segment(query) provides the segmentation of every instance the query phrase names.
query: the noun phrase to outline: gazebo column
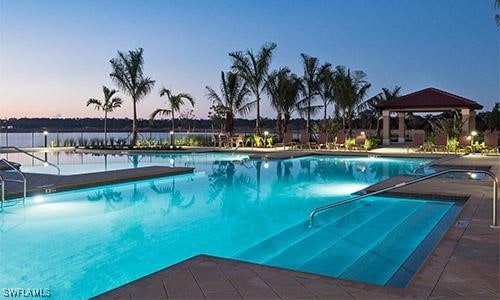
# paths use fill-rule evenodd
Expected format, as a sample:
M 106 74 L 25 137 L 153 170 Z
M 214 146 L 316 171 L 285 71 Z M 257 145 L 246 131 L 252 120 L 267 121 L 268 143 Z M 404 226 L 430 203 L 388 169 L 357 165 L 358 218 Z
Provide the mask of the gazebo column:
M 462 132 L 467 135 L 469 134 L 471 130 L 470 125 L 470 117 L 471 117 L 470 113 L 470 109 L 462 109 L 461 112 L 463 122 Z
M 398 143 L 404 143 L 405 141 L 405 112 L 398 112 Z
M 474 110 L 470 110 L 469 121 L 469 128 L 470 132 L 474 131 L 476 128 L 476 112 Z
M 383 145 L 390 145 L 390 111 L 388 110 L 384 110 L 382 111 L 383 119 Z

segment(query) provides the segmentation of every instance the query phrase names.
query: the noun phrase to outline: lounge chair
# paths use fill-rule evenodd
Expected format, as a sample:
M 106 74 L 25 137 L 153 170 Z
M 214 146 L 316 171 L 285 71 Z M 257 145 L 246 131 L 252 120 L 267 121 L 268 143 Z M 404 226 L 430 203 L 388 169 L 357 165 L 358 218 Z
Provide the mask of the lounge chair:
M 444 151 L 448 152 L 448 135 L 445 133 L 437 133 L 435 139 L 433 147 L 433 151 Z
M 298 146 L 302 149 L 306 146 L 310 149 L 311 149 L 311 144 L 310 139 L 311 135 L 310 133 L 306 131 L 302 131 L 300 135 L 299 142 Z
M 410 145 L 409 144 L 408 153 L 410 148 L 416 149 L 416 151 L 423 150 L 424 143 L 425 139 L 425 134 L 420 132 L 416 132 L 418 133 L 414 133 L 413 138 Z
M 336 137 L 334 142 L 333 145 L 335 149 L 339 150 L 342 148 L 346 149 L 345 148 L 346 136 L 347 138 L 347 136 L 345 132 L 339 132 Z
M 455 152 L 455 153 L 463 150 L 465 152 L 471 152 L 472 150 L 471 142 L 471 138 L 470 136 L 462 135 L 459 138 L 459 144 Z
M 311 146 L 317 149 L 322 149 L 320 148 L 325 147 L 326 149 L 330 148 L 328 146 L 328 133 L 326 132 L 321 132 L 316 143 L 311 143 Z
M 289 149 L 294 149 L 292 148 L 298 144 L 295 142 L 293 142 L 293 134 L 290 130 L 289 132 L 285 132 L 283 139 L 281 143 L 276 144 L 276 146 L 281 146 L 282 144 L 284 151 L 285 149 L 285 147 L 288 146 L 291 148 Z
M 499 138 L 499 134 L 498 130 L 493 132 L 485 133 L 484 137 L 485 147 L 482 152 L 488 152 L 493 151 L 498 154 L 500 149 Z

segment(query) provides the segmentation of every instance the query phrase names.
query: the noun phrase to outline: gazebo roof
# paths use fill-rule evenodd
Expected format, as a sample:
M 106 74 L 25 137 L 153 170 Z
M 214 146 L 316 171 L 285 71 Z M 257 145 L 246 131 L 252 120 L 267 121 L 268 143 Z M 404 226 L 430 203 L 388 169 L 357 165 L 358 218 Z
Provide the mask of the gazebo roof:
M 405 110 L 412 111 L 416 111 L 420 109 L 424 111 L 450 109 L 459 109 L 463 108 L 476 109 L 482 109 L 483 106 L 472 100 L 456 95 L 431 87 L 405 95 L 383 103 L 382 103 L 376 107 L 380 109 L 391 109 L 403 111 Z

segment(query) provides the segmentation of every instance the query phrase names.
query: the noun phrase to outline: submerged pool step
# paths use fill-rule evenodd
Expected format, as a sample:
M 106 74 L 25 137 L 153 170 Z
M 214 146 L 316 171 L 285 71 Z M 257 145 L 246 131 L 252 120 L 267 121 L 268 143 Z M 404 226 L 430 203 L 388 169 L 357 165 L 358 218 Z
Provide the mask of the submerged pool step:
M 400 201 L 376 216 L 339 241 L 334 243 L 327 249 L 320 254 L 312 258 L 299 267 L 299 270 L 332 276 L 339 276 L 363 255 L 387 236 L 390 232 L 404 221 L 424 204 L 414 201 Z
M 329 224 L 322 227 L 312 234 L 302 239 L 291 245 L 270 259 L 265 262 L 265 264 L 287 268 L 296 269 L 303 264 L 332 246 L 335 243 L 341 240 L 366 223 L 394 205 L 395 201 L 370 201 L 358 209 L 354 210 L 340 218 L 338 218 Z
M 307 227 L 306 220 L 274 235 L 234 256 L 235 259 L 237 259 L 257 263 L 263 263 L 273 257 L 280 253 L 291 245 L 322 229 L 320 228 L 311 228 Z M 339 207 L 339 209 L 333 211 L 328 216 L 328 218 L 338 220 L 351 213 L 368 205 L 370 205 L 371 201 L 358 201 L 353 203 Z
M 385 285 L 413 252 L 418 245 L 425 239 L 428 234 L 440 221 L 452 205 L 445 203 L 427 202 L 387 235 L 383 240 L 368 251 L 339 276 L 343 278 Z M 409 276 L 416 272 L 417 268 L 406 270 Z

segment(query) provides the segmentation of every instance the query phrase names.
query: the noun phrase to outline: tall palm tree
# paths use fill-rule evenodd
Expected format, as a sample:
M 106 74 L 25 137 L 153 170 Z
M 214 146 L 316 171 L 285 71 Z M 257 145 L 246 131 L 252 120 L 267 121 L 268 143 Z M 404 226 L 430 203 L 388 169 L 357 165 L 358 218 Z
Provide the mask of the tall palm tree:
M 321 109 L 321 105 L 314 105 L 315 96 L 318 95 L 319 59 L 302 53 L 301 56 L 304 70 L 304 74 L 302 78 L 303 84 L 303 89 L 302 93 L 304 98 L 298 102 L 299 108 L 299 112 L 306 115 L 306 131 L 310 133 L 311 123 L 311 115 L 316 113 Z
M 111 113 L 122 105 L 122 99 L 118 97 L 112 97 L 118 92 L 103 85 L 102 89 L 104 98 L 101 100 L 95 98 L 91 98 L 87 100 L 86 106 L 93 105 L 96 110 L 104 110 L 104 141 L 107 146 L 107 117 L 108 113 Z
M 256 133 L 260 133 L 260 108 L 261 94 L 264 89 L 268 74 L 269 67 L 272 59 L 273 51 L 277 45 L 274 43 L 270 43 L 261 47 L 260 51 L 256 54 L 250 49 L 245 52 L 240 51 L 229 53 L 229 55 L 233 60 L 233 64 L 232 69 L 238 73 L 244 80 L 247 84 L 249 89 L 251 90 L 255 97 L 254 101 L 256 108 L 256 122 L 255 129 Z
M 110 76 L 120 89 L 132 98 L 133 106 L 133 113 L 132 136 L 131 144 L 136 145 L 138 136 L 137 119 L 137 103 L 153 89 L 155 83 L 156 82 L 149 77 L 145 77 L 143 73 L 144 60 L 143 57 L 143 48 L 129 51 L 125 53 L 118 51 L 117 57 L 110 60 L 111 65 L 113 70 Z
M 208 92 L 207 97 L 216 104 L 223 106 L 226 110 L 226 122 L 232 124 L 235 115 L 238 113 L 245 116 L 251 109 L 252 103 L 247 103 L 247 99 L 250 91 L 243 79 L 238 73 L 230 72 L 225 73 L 221 71 L 220 95 L 210 87 L 206 86 Z M 232 136 L 232 127 L 226 128 Z
M 392 90 L 388 88 L 382 88 L 382 92 L 381 92 L 365 101 L 366 102 L 362 105 L 362 109 L 367 110 L 374 115 L 377 121 L 376 127 L 378 137 L 380 134 L 380 120 L 382 116 L 381 111 L 376 107 L 379 105 L 387 101 L 392 100 L 400 96 L 401 90 L 401 86 L 395 86 Z
M 337 105 L 343 111 L 345 123 L 344 124 L 344 129 L 348 129 L 350 135 L 352 132 L 352 123 L 355 113 L 359 110 L 363 103 L 368 90 L 372 85 L 365 80 L 366 74 L 362 71 L 355 71 L 351 72 L 350 69 L 337 65 L 335 73 L 335 84 L 334 89 Z
M 303 89 L 301 78 L 285 67 L 271 73 L 269 76 L 268 82 L 266 86 L 267 91 L 271 98 L 271 106 L 277 111 L 277 129 L 281 139 L 283 139 L 284 134 L 288 131 L 288 125 L 291 115 L 296 108 L 301 95 L 302 87 Z
M 173 94 L 170 89 L 167 89 L 163 87 L 160 92 L 160 97 L 166 96 L 169 108 L 163 109 L 159 108 L 153 111 L 150 116 L 150 121 L 153 122 L 156 117 L 162 115 L 166 116 L 170 115 L 171 117 L 172 143 L 175 139 L 175 112 L 180 112 L 181 106 L 185 104 L 185 99 L 194 107 L 195 100 L 190 94 L 186 93 Z
M 500 27 L 500 14 L 497 13 L 495 16 L 496 24 L 497 22 L 497 27 Z M 495 8 L 498 9 L 500 8 L 500 0 L 495 0 Z
M 335 99 L 334 98 L 334 73 L 331 67 L 331 63 L 325 63 L 319 68 L 318 75 L 318 93 L 323 103 L 324 112 L 323 119 L 326 120 L 327 118 L 327 109 L 329 104 L 334 103 Z

